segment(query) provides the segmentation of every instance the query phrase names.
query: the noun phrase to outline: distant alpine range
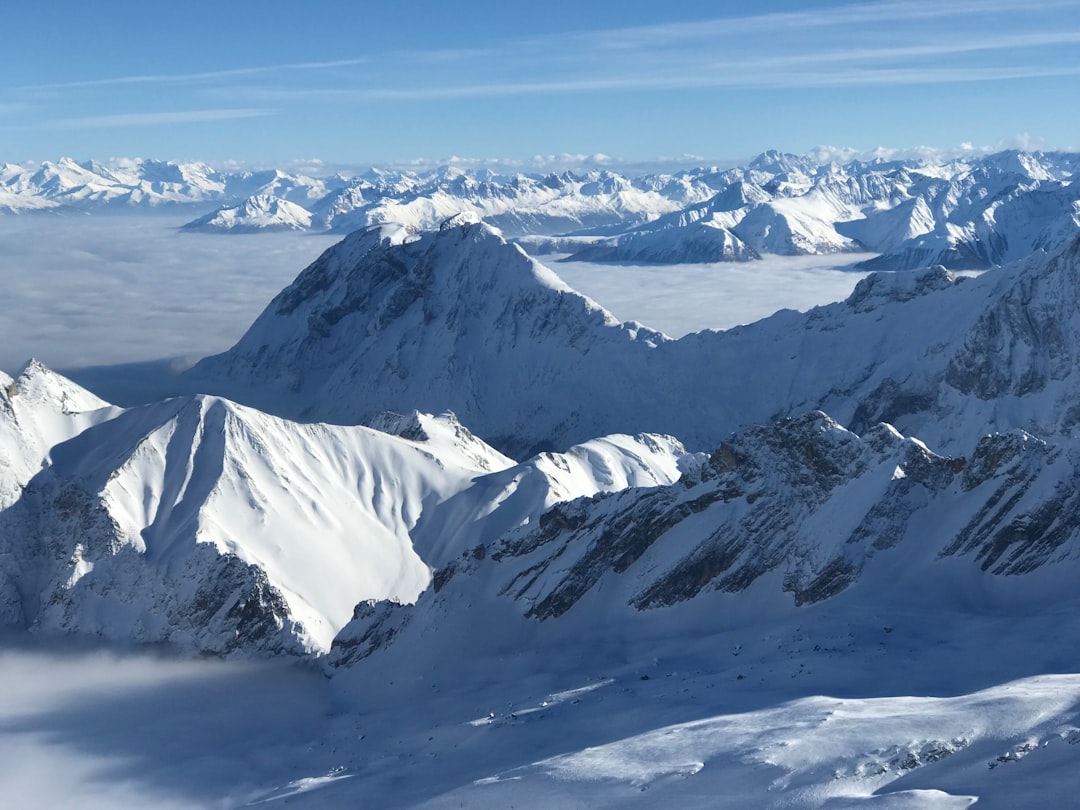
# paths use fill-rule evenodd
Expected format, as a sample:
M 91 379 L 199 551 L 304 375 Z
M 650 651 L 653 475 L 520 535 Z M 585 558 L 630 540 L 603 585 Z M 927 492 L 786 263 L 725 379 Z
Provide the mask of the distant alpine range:
M 310 177 L 279 171 L 222 171 L 205 164 L 134 160 L 81 163 L 68 159 L 31 166 L 0 166 L 0 212 L 12 213 L 175 208 L 206 211 L 183 227 L 189 230 L 236 233 L 282 230 L 346 233 L 372 225 L 397 224 L 428 231 L 455 214 L 470 212 L 525 245 L 533 254 L 558 253 L 587 261 L 664 264 L 754 260 L 766 254 L 793 255 L 869 252 L 881 255 L 864 263 L 867 269 L 900 270 L 942 264 L 954 270 L 982 269 L 1062 246 L 1076 226 L 1080 191 L 1072 182 L 1080 164 L 1078 153 L 1009 151 L 947 160 L 878 160 L 823 164 L 809 157 L 767 151 L 742 168 L 705 167 L 673 173 L 626 176 L 610 170 L 540 174 L 513 174 L 445 167 L 425 173 L 371 169 L 355 176 Z

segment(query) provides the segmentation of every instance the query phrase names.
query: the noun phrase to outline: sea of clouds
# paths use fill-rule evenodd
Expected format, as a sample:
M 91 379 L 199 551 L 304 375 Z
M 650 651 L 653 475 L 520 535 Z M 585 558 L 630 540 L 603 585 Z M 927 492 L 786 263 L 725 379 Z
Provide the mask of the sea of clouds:
M 191 234 L 177 230 L 187 217 L 120 215 L 112 216 L 28 216 L 0 218 L 0 276 L 6 303 L 0 310 L 0 369 L 13 374 L 32 356 L 59 370 L 176 358 L 180 365 L 229 348 L 244 332 L 267 303 L 307 265 L 341 237 L 293 233 L 240 235 Z M 760 262 L 710 265 L 633 266 L 548 262 L 565 281 L 627 320 L 637 320 L 676 337 L 702 328 L 725 328 L 762 318 L 781 308 L 803 309 L 845 297 L 864 274 L 849 269 L 862 256 L 842 255 L 822 257 L 772 257 Z

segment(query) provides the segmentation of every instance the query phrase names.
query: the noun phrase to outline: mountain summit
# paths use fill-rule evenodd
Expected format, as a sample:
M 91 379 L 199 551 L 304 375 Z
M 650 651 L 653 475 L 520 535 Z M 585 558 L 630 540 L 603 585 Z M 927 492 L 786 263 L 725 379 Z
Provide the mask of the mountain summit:
M 599 408 L 630 414 L 638 403 L 625 400 L 625 388 L 611 383 L 624 374 L 638 375 L 647 351 L 669 339 L 636 323 L 623 324 L 591 300 L 570 289 L 555 274 L 470 214 L 448 219 L 437 232 L 418 234 L 399 226 L 383 226 L 356 233 L 329 250 L 277 296 L 232 350 L 200 362 L 191 372 L 192 384 L 231 391 L 240 399 L 299 418 L 346 423 L 365 422 L 380 410 L 452 410 L 489 442 L 518 455 L 542 443 L 583 440 L 608 431 L 594 431 L 597 420 L 587 413 Z

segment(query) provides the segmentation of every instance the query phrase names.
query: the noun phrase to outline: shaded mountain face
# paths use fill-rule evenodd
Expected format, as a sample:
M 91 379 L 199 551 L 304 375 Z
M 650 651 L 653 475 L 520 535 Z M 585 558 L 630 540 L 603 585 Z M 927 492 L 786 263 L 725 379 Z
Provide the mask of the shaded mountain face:
M 955 589 L 1027 589 L 1034 578 L 1050 593 L 1067 594 L 1080 558 L 1080 520 L 1075 517 L 1080 491 L 1076 484 L 1080 447 L 1074 439 L 1051 445 L 1021 431 L 987 436 L 966 456 L 944 457 L 882 423 L 858 437 L 819 412 L 732 434 L 710 457 L 699 459 L 675 485 L 633 489 L 557 504 L 535 523 L 468 550 L 434 572 L 434 585 L 413 607 L 363 604 L 336 640 L 331 662 L 339 667 L 437 629 L 461 614 L 498 617 L 538 641 L 552 622 L 551 637 L 586 632 L 599 619 L 633 634 L 634 628 L 749 604 L 783 612 L 829 600 L 851 589 L 861 589 L 862 600 L 923 598 L 933 601 Z
M 460 217 L 436 232 L 419 234 L 390 226 L 358 233 L 329 250 L 274 300 L 235 347 L 196 366 L 185 383 L 297 419 L 361 423 L 383 410 L 453 411 L 482 438 L 512 456 L 522 457 L 537 448 L 565 447 L 602 434 L 650 432 L 678 436 L 693 450 L 712 450 L 732 430 L 821 407 L 858 433 L 883 420 L 948 452 L 965 452 L 985 431 L 1023 429 L 1040 436 L 1067 435 L 1077 421 L 1075 359 L 1080 348 L 1080 326 L 1074 316 L 1080 270 L 1080 239 L 1052 256 L 1043 255 L 972 278 L 956 278 L 941 268 L 901 274 L 878 273 L 861 281 L 846 301 L 799 313 L 784 311 L 757 323 L 723 332 L 701 332 L 674 341 L 634 323 L 621 324 L 483 223 Z

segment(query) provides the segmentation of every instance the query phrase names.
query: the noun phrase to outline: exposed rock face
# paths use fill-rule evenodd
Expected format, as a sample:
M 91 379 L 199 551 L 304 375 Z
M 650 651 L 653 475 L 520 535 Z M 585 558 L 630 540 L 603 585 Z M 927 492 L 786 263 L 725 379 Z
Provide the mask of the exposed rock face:
M 913 571 L 924 577 L 1014 576 L 1075 565 L 1080 556 L 1080 486 L 1076 486 L 1080 447 L 1075 440 L 1055 447 L 1022 432 L 986 436 L 968 458 L 940 456 L 883 423 L 857 437 L 820 412 L 733 434 L 707 461 L 688 469 L 678 483 L 645 490 L 632 489 L 556 505 L 533 526 L 466 552 L 435 573 L 439 589 L 425 593 L 415 606 L 383 614 L 367 612 L 343 630 L 330 661 L 340 665 L 373 653 L 392 638 L 413 632 L 429 632 L 450 613 L 480 600 L 484 613 L 515 611 L 526 622 L 584 619 L 593 611 L 632 624 L 639 613 L 697 605 L 699 610 L 720 597 L 754 589 L 758 596 L 785 593 L 793 609 L 828 600 L 868 579 L 878 588 L 905 588 L 890 581 L 890 572 Z
M 1053 257 L 1044 272 L 1024 274 L 1007 292 L 992 303 L 980 317 L 950 360 L 945 373 L 945 382 L 963 393 L 987 400 L 1008 396 L 1022 397 L 1041 392 L 1052 382 L 1060 382 L 1071 376 L 1080 350 L 1078 343 L 1077 286 L 1080 281 L 1080 240 L 1076 240 L 1065 251 Z

